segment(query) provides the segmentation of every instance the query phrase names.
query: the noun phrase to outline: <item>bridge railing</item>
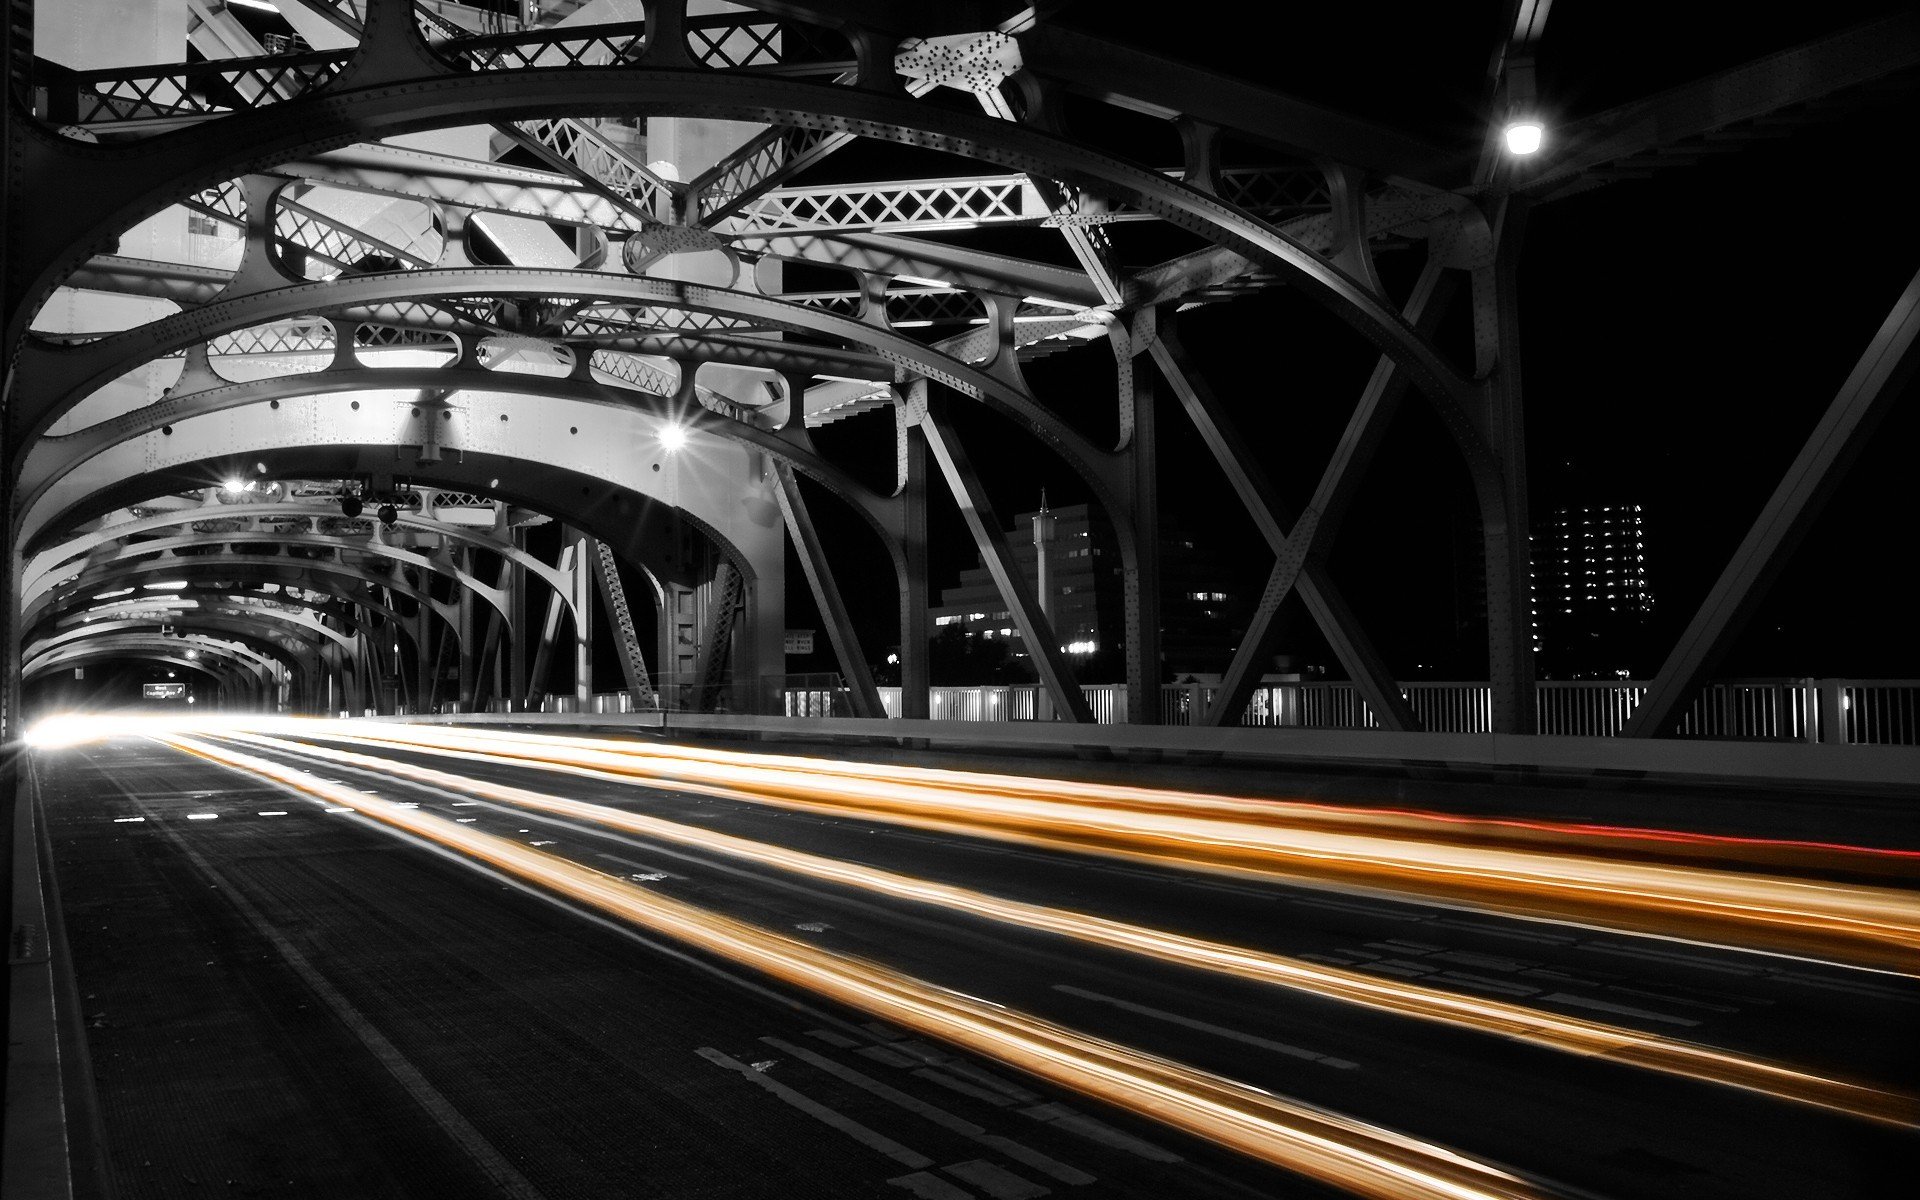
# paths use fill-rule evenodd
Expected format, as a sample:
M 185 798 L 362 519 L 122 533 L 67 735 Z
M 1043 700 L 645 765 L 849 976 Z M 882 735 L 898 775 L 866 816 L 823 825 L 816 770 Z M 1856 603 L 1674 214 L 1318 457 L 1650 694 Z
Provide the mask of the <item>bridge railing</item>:
M 1781 679 L 1724 681 L 1707 685 L 1675 725 L 1678 736 L 1698 739 L 1920 746 L 1920 680 Z M 1541 682 L 1536 685 L 1537 732 L 1550 736 L 1611 737 L 1621 735 L 1649 686 L 1644 680 Z M 1345 682 L 1284 682 L 1256 687 L 1238 726 L 1343 729 L 1378 729 L 1378 720 L 1353 685 Z M 1411 709 L 1427 732 L 1484 733 L 1492 730 L 1490 685 L 1479 682 L 1415 681 L 1400 685 Z M 935 720 L 987 722 L 1039 720 L 1040 690 L 1035 684 L 931 688 L 930 717 Z M 835 676 L 821 676 L 805 685 L 781 688 L 783 714 L 795 717 L 853 716 L 849 694 Z M 1161 725 L 1196 725 L 1218 690 L 1208 684 L 1172 684 L 1161 687 Z M 1082 688 L 1098 724 L 1119 724 L 1128 721 L 1127 695 L 1123 685 L 1087 685 Z M 878 689 L 888 717 L 901 716 L 900 688 Z
M 1682 739 L 1920 746 L 1920 680 L 1781 679 L 1724 681 L 1707 685 L 1675 725 Z M 1621 735 L 1649 685 L 1643 681 L 1543 681 L 1536 685 L 1537 732 L 1543 735 L 1606 738 Z M 1287 682 L 1258 686 L 1237 725 L 1244 727 L 1378 729 L 1378 720 L 1353 685 L 1345 682 Z M 777 698 L 775 712 L 793 718 L 853 717 L 851 694 L 837 674 L 774 676 L 748 688 L 731 681 L 720 688 L 719 711 L 752 712 L 754 694 Z M 1424 731 L 1481 734 L 1491 730 L 1491 691 L 1486 683 L 1415 681 L 1401 687 Z M 1042 690 L 1033 684 L 930 688 L 930 717 L 934 720 L 973 722 L 1039 721 Z M 645 710 L 700 711 L 692 686 L 667 684 L 647 704 L 624 691 L 595 693 L 583 703 L 570 695 L 548 696 L 538 710 L 551 713 L 627 713 Z M 1208 684 L 1171 684 L 1160 688 L 1161 725 L 1197 725 L 1218 690 Z M 1082 688 L 1097 724 L 1126 724 L 1129 718 L 1125 686 L 1105 683 Z M 887 717 L 901 717 L 901 688 L 877 689 Z

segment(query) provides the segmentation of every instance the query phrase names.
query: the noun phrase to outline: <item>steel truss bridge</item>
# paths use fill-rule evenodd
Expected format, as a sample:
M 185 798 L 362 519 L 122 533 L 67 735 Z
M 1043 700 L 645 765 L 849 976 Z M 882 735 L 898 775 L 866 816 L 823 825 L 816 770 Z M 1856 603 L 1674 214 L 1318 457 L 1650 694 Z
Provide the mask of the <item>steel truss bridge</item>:
M 1220 502 L 1245 507 L 1272 565 L 1226 677 L 1183 713 L 1196 726 L 1241 723 L 1275 649 L 1281 606 L 1299 596 L 1352 681 L 1357 725 L 1415 733 L 1423 722 L 1327 568 L 1330 551 L 1401 399 L 1431 407 L 1470 479 L 1483 534 L 1489 663 L 1484 729 L 1524 735 L 1536 724 L 1518 265 L 1535 207 L 1785 135 L 1851 105 L 1894 103 L 1920 69 L 1920 17 L 1896 14 L 1578 121 L 1536 162 L 1500 153 L 1497 116 L 1527 99 L 1547 3 L 1517 0 L 1488 76 L 1486 141 L 1443 145 L 1049 22 L 1045 6 L 753 0 L 727 13 L 690 0 L 598 0 L 549 25 L 412 0 L 276 0 L 301 37 L 263 44 L 222 4 L 191 0 L 185 46 L 89 67 L 37 52 L 32 0 L 12 0 L 7 36 L 4 446 L 11 536 L 8 717 L 21 679 L 104 661 L 146 660 L 207 674 L 228 701 L 311 711 L 536 708 L 569 653 L 577 701 L 591 695 L 593 609 L 606 606 L 635 705 L 779 712 L 780 696 L 738 684 L 779 672 L 789 584 L 811 590 L 857 717 L 930 717 L 928 503 L 938 489 L 957 502 L 1058 720 L 1092 721 L 1088 701 L 952 417 L 983 405 L 1059 456 L 1116 532 L 1124 586 L 1125 712 L 1134 724 L 1161 721 L 1159 423 L 1191 422 L 1218 466 Z M 1207 308 L 1284 286 L 1339 319 L 1378 359 L 1305 508 L 1280 500 L 1239 403 L 1208 388 L 1181 339 Z M 1664 666 L 1641 687 L 1624 734 L 1669 733 L 1916 363 L 1920 275 L 1879 326 Z M 885 706 L 802 484 L 857 514 L 887 551 L 898 596 L 901 691 Z M 1095 441 L 1028 382 L 1023 363 L 1061 353 L 1113 387 L 1118 439 Z M 1128 162 L 1075 129 L 1104 115 L 1171 126 L 1181 162 Z M 842 418 L 892 424 L 893 463 L 856 470 L 820 451 L 811 431 Z M 930 178 L 841 178 L 861 142 L 940 152 L 968 169 Z M 967 233 L 1006 227 L 1048 231 L 1071 267 L 971 247 Z M 1139 226 L 1188 248 L 1140 271 L 1115 250 Z M 1436 341 L 1443 314 L 1464 305 L 1472 326 L 1466 355 Z M 1374 260 L 1391 252 L 1420 262 L 1411 290 L 1387 287 Z M 528 550 L 533 529 L 562 525 L 557 561 Z M 659 637 L 642 646 L 633 605 L 651 604 Z

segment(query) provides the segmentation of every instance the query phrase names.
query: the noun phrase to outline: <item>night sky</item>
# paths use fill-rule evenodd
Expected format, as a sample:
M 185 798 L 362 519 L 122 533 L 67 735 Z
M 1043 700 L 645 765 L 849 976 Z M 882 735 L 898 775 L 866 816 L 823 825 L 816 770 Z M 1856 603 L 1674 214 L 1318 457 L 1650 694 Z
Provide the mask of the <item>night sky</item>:
M 1920 230 L 1892 177 L 1920 102 L 1907 90 L 1782 138 L 1536 208 L 1523 260 L 1524 362 L 1533 518 L 1562 505 L 1634 503 L 1647 507 L 1656 613 L 1649 637 L 1655 666 L 1717 575 L 1920 261 Z M 1068 3 L 1054 19 L 1466 148 L 1477 138 L 1480 87 L 1499 21 L 1496 5 L 1469 21 L 1458 4 L 1395 12 L 1389 22 L 1368 6 L 1288 7 L 1284 27 L 1265 31 L 1124 19 L 1121 5 Z M 1916 504 L 1906 473 L 1920 423 L 1909 387 L 1729 658 L 1720 675 L 1917 677 L 1920 658 L 1904 586 Z M 1455 545 L 1470 540 L 1471 494 L 1451 443 L 1417 394 L 1404 403 L 1335 548 L 1332 571 L 1397 672 L 1434 661 L 1470 672 L 1485 635 L 1457 636 Z M 1241 425 L 1282 493 L 1296 506 L 1306 499 L 1375 359 L 1356 333 L 1288 290 L 1183 313 L 1181 335 L 1215 391 L 1234 398 Z M 1889 4 L 1831 4 L 1763 18 L 1752 8 L 1558 4 L 1540 49 L 1540 89 L 1554 120 L 1571 121 L 1888 12 Z M 1271 560 L 1165 388 L 1162 392 L 1162 508 L 1245 568 L 1241 586 L 1257 588 Z M 960 426 L 1004 517 L 1034 506 L 1043 485 L 1055 504 L 1087 498 L 1064 467 L 996 416 L 965 410 Z M 1113 423 L 1111 354 L 1092 344 L 1027 366 L 1032 388 L 1089 433 L 1107 437 Z M 1178 144 L 1164 126 L 1075 107 L 1076 133 L 1149 163 L 1178 162 Z M 877 543 L 821 497 L 815 506 L 846 579 L 891 579 Z M 830 455 L 891 468 L 891 422 L 878 413 L 815 431 Z M 935 484 L 935 594 L 976 558 L 956 509 Z M 1138 270 L 1189 248 L 1177 235 L 1124 224 L 1115 233 L 1123 264 Z M 896 637 L 891 585 L 850 597 L 873 659 Z M 1053 230 L 950 235 L 966 244 L 1070 263 Z M 965 166 L 882 148 L 853 148 L 821 168 L 837 177 L 890 162 L 943 174 Z M 1398 298 L 1412 282 L 1422 251 L 1382 254 L 1379 269 Z M 1330 663 L 1303 613 L 1294 614 L 1291 650 Z M 1438 341 L 1465 361 L 1465 303 Z M 794 624 L 808 624 L 812 607 L 796 568 L 790 575 Z

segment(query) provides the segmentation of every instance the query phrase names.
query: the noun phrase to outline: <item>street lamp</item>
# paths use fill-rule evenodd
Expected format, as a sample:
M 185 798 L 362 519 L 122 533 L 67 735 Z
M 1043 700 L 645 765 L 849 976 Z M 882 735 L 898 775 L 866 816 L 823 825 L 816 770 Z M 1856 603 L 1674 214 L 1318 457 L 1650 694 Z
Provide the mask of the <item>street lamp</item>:
M 671 422 L 662 426 L 658 436 L 660 444 L 664 451 L 670 454 L 678 451 L 687 444 L 688 438 L 686 429 L 679 424 Z
M 1535 64 L 1531 54 L 1516 54 L 1508 62 L 1505 79 L 1506 121 L 1503 131 L 1503 141 L 1508 153 L 1517 157 L 1531 155 L 1541 150 L 1544 140 L 1544 126 L 1539 116 L 1536 87 Z
M 1541 148 L 1544 138 L 1544 126 L 1536 119 L 1528 117 L 1509 121 L 1502 133 L 1507 151 L 1514 156 L 1524 156 L 1534 154 Z

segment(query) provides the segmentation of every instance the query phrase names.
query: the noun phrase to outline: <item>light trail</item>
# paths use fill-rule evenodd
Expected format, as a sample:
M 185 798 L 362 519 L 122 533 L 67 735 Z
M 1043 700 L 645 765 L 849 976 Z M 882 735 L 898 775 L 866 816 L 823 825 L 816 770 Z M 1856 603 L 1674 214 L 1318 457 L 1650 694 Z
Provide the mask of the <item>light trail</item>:
M 162 734 L 159 740 L 197 757 L 264 777 L 326 803 L 338 805 L 569 899 L 905 1028 L 999 1060 L 1035 1076 L 1266 1162 L 1376 1200 L 1530 1200 L 1543 1194 L 1537 1186 L 1509 1172 L 1419 1139 L 1277 1097 L 1260 1089 L 939 987 L 873 963 L 823 950 L 773 931 L 666 897 L 588 867 L 415 809 L 408 809 L 251 754 L 185 736 Z
M 1177 812 L 1293 827 L 1355 828 L 1469 842 L 1510 841 L 1520 845 L 1545 839 L 1557 848 L 1584 846 L 1600 852 L 1695 856 L 1746 863 L 1920 878 L 1920 850 L 1795 839 L 1764 838 L 1576 822 L 1491 817 L 1447 812 L 1256 798 L 946 768 L 907 767 L 666 743 L 465 727 L 403 725 L 355 726 L 357 736 L 403 744 L 434 744 L 449 738 L 494 745 L 501 753 L 524 753 L 527 748 L 599 751 L 644 760 L 667 772 L 673 763 L 769 769 L 789 774 L 886 781 L 1003 798 L 1097 802 L 1114 811 Z
M 326 760 L 522 808 L 572 818 L 658 840 L 722 854 L 816 880 L 960 912 L 1186 967 L 1229 975 L 1381 1011 L 1585 1056 L 1596 1056 L 1697 1081 L 1734 1087 L 1898 1126 L 1915 1125 L 1920 1099 L 1656 1035 L 1535 1009 L 1071 911 L 1019 901 L 614 808 L 337 748 L 324 752 Z M 234 734 L 234 739 L 310 757 L 321 753 L 299 743 L 262 735 Z
M 663 757 L 654 746 L 405 726 L 359 727 L 349 734 L 335 726 L 304 729 L 299 736 L 334 743 L 399 745 L 428 754 L 456 757 L 484 754 L 530 767 L 616 781 L 668 782 L 676 789 L 747 802 L 1077 853 L 1094 853 L 1173 868 L 1210 870 L 1263 879 L 1332 881 L 1394 894 L 1441 898 L 1499 912 L 1714 943 L 1792 953 L 1904 974 L 1920 974 L 1920 894 L 1887 887 L 1524 849 L 1248 819 L 1258 803 L 1204 796 L 1185 806 L 1180 793 L 1152 792 L 1154 803 L 1117 808 L 1095 787 L 1092 801 L 995 794 L 974 786 L 944 787 L 940 772 L 920 772 L 902 782 L 903 769 L 828 771 L 696 758 L 684 750 Z M 1056 790 L 1079 787 L 1066 781 L 1050 781 Z

